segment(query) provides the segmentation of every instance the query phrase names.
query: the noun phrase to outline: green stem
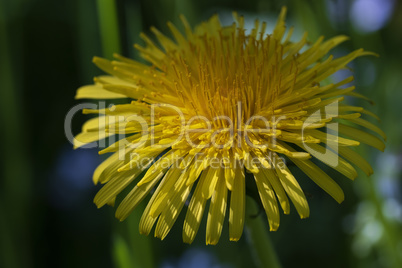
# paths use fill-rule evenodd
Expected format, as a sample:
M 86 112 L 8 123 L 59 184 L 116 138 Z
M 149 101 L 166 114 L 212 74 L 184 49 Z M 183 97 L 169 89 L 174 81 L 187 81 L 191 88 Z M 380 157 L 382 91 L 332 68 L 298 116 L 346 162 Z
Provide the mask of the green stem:
M 113 229 L 113 255 L 114 263 L 116 268 L 150 268 L 155 267 L 154 262 L 154 257 L 152 254 L 152 245 L 149 237 L 140 234 L 138 230 L 139 223 L 142 213 L 145 208 L 145 203 L 141 203 L 124 222 L 115 222 Z
M 116 4 L 115 0 L 98 0 L 97 3 L 98 9 L 99 23 L 101 39 L 103 52 L 103 56 L 107 58 L 111 58 L 114 53 L 121 53 L 121 48 L 119 32 L 117 12 Z
M 125 221 L 127 228 L 127 234 L 129 238 L 129 244 L 132 250 L 131 252 L 133 259 L 133 263 L 135 267 L 150 268 L 155 267 L 155 263 L 153 253 L 152 255 L 153 250 L 151 238 L 147 236 L 139 234 L 139 225 L 142 214 L 146 207 L 146 202 L 141 202 L 138 206 L 132 213 Z
M 281 266 L 277 255 L 272 242 L 267 231 L 266 218 L 261 215 L 255 218 L 250 217 L 250 216 L 246 218 L 246 224 L 249 243 L 251 244 L 251 250 L 257 259 L 257 263 L 259 267 L 270 268 L 280 268 Z M 253 213 L 253 212 L 257 213 L 257 207 L 254 200 L 250 199 L 247 199 L 247 206 L 246 211 L 252 211 L 249 215 Z

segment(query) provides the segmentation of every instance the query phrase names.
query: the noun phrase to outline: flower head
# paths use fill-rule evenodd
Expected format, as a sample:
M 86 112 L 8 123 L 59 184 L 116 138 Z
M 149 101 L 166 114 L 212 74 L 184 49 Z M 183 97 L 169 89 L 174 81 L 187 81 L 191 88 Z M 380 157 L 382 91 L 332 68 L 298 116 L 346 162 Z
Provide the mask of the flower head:
M 218 243 L 227 209 L 229 213 L 229 234 L 231 240 L 239 240 L 242 234 L 245 217 L 246 180 L 250 178 L 254 180 L 271 229 L 276 230 L 279 226 L 279 207 L 288 215 L 292 203 L 302 219 L 308 217 L 310 212 L 304 192 L 286 164 L 292 162 L 339 203 L 344 200 L 344 193 L 335 181 L 314 163 L 317 159 L 352 180 L 358 175 L 352 164 L 368 174 L 372 173 L 371 166 L 352 148 L 364 143 L 383 151 L 385 143 L 375 135 L 358 129 L 361 125 L 385 138 L 384 133 L 376 126 L 361 118 L 361 114 L 377 117 L 362 108 L 344 104 L 344 95 L 365 98 L 354 91 L 354 86 L 344 87 L 354 79 L 350 77 L 336 83 L 328 83 L 327 78 L 357 57 L 372 54 L 361 49 L 339 58 L 327 55 L 330 50 L 348 38 L 344 36 L 338 36 L 326 41 L 322 38 L 307 46 L 307 33 L 297 42 L 291 42 L 292 28 L 286 33 L 284 18 L 287 9 L 283 8 L 272 34 L 265 34 L 266 24 L 256 21 L 250 34 L 246 34 L 243 17 L 234 14 L 236 23 L 223 27 L 216 15 L 192 30 L 185 19 L 181 17 L 185 31 L 185 36 L 172 24 L 168 24 L 175 40 L 170 39 L 154 28 L 151 29 L 159 42 L 158 46 L 145 35 L 141 35 L 147 46 L 135 46 L 150 64 L 145 64 L 117 55 L 115 62 L 95 57 L 93 63 L 110 75 L 95 78 L 95 84 L 79 88 L 76 98 L 108 99 L 131 98 L 132 102 L 101 109 L 83 111 L 102 115 L 85 123 L 82 132 L 76 138 L 76 147 L 118 134 L 121 139 L 99 153 L 115 152 L 97 168 L 93 177 L 94 182 L 105 184 L 93 200 L 98 207 L 115 202 L 117 195 L 127 188 L 131 189 L 117 207 L 116 217 L 123 221 L 148 194 L 152 194 L 140 222 L 140 232 L 148 235 L 156 222 L 155 236 L 163 239 L 169 232 L 185 204 L 189 200 L 183 228 L 183 241 L 189 243 L 193 242 L 208 202 L 206 242 L 212 245 Z

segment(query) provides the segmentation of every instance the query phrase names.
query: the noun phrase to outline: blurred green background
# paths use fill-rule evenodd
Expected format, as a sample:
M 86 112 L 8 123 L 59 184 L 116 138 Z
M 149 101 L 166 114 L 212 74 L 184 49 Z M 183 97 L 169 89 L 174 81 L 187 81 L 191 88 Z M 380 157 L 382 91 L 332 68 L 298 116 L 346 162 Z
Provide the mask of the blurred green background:
M 295 26 L 295 37 L 308 29 L 310 42 L 322 35 L 328 38 L 340 34 L 349 35 L 352 39 L 333 51 L 334 55 L 342 55 L 361 47 L 379 54 L 380 58 L 366 57 L 358 59 L 350 65 L 350 69 L 337 73 L 335 78 L 342 78 L 353 71 L 358 92 L 366 95 L 376 103 L 352 100 L 354 105 L 361 105 L 376 113 L 382 120 L 378 123 L 388 136 L 386 152 L 381 153 L 363 145 L 361 151 L 373 166 L 375 173 L 370 178 L 361 173 L 354 183 L 336 173 L 332 174 L 345 191 L 346 200 L 340 205 L 300 173 L 294 171 L 309 199 L 311 217 L 301 221 L 293 209 L 290 215 L 281 215 L 281 225 L 278 231 L 270 234 L 283 267 L 402 267 L 402 188 L 401 184 L 402 148 L 401 140 L 402 130 L 401 114 L 402 110 L 402 4 L 396 0 L 334 0 L 318 1 L 208 0 L 200 1 L 178 0 L 98 0 L 0 0 L 0 132 L 1 168 L 0 203 L 0 267 L 257 267 L 258 263 L 247 241 L 247 232 L 238 243 L 228 241 L 227 225 L 218 246 L 205 246 L 205 222 L 191 246 L 181 243 L 182 214 L 165 241 L 138 235 L 139 208 L 123 224 L 114 218 L 114 208 L 107 207 L 97 210 L 92 200 L 99 186 L 92 186 L 91 173 L 101 161 L 96 149 L 73 150 L 64 133 L 64 119 L 69 110 L 80 102 L 74 100 L 75 91 L 79 86 L 92 83 L 93 77 L 103 73 L 92 64 L 93 55 L 111 57 L 112 50 L 139 59 L 131 44 L 141 42 L 138 37 L 141 31 L 148 32 L 151 25 L 168 34 L 167 20 L 178 24 L 178 14 L 184 14 L 193 26 L 216 13 L 220 14 L 223 25 L 231 23 L 231 12 L 235 10 L 246 16 L 246 23 L 252 23 L 255 18 L 267 21 L 272 27 L 282 5 L 288 5 L 287 26 Z M 78 113 L 72 120 L 72 131 L 76 135 L 87 117 Z M 101 34 L 104 29 L 115 34 L 116 39 L 107 39 Z M 117 24 L 113 24 L 113 19 L 102 14 L 112 13 L 116 7 Z M 250 220 L 261 213 L 247 211 Z

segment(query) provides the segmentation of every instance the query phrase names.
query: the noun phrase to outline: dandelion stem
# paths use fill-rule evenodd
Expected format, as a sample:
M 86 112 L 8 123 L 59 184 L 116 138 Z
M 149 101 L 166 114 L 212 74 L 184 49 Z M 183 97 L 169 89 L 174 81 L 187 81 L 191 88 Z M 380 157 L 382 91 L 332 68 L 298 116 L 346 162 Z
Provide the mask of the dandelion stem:
M 138 205 L 138 207 L 133 212 L 131 216 L 126 220 L 127 230 L 127 234 L 130 239 L 129 244 L 132 249 L 132 256 L 134 260 L 133 264 L 137 267 L 150 268 L 155 267 L 153 252 L 152 242 L 149 237 L 140 234 L 138 228 L 142 213 L 146 208 L 146 204 L 143 202 Z
M 259 267 L 280 268 L 281 266 L 277 255 L 273 246 L 273 244 L 269 236 L 267 226 L 265 223 L 266 218 L 261 215 L 255 218 L 249 216 L 246 220 L 247 232 L 248 236 L 248 240 L 251 245 L 251 249 L 254 256 Z M 246 206 L 247 206 L 246 211 L 251 211 L 250 215 L 251 214 L 257 212 L 257 207 L 253 199 L 247 199 Z

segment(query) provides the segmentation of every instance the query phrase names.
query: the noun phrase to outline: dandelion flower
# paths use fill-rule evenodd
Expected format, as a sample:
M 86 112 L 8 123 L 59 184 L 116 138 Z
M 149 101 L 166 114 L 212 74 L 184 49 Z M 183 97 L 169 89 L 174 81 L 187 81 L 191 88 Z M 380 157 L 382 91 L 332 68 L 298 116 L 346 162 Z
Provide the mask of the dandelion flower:
M 307 218 L 310 213 L 305 194 L 286 164 L 291 162 L 340 204 L 344 199 L 344 193 L 335 181 L 315 163 L 321 162 L 352 180 L 357 177 L 356 166 L 369 175 L 373 172 L 369 164 L 353 149 L 363 143 L 383 151 L 385 135 L 377 126 L 362 118 L 362 114 L 373 117 L 377 116 L 362 108 L 344 104 L 345 96 L 366 98 L 354 91 L 354 86 L 347 86 L 354 78 L 350 77 L 332 84 L 326 79 L 359 56 L 374 54 L 360 49 L 339 58 L 328 55 L 329 51 L 346 40 L 346 36 L 338 36 L 325 41 L 323 37 L 308 45 L 306 33 L 298 42 L 290 41 L 293 29 L 286 30 L 284 19 L 287 10 L 283 7 L 272 35 L 266 33 L 266 23 L 256 20 L 253 29 L 247 35 L 243 17 L 234 14 L 235 22 L 229 26 L 222 26 L 217 15 L 193 29 L 183 17 L 184 34 L 172 24 L 168 24 L 174 39 L 169 38 L 154 28 L 150 28 L 160 44 L 155 44 L 148 36 L 141 34 L 145 47 L 135 45 L 148 65 L 117 55 L 113 61 L 95 57 L 93 62 L 109 75 L 95 77 L 95 84 L 78 89 L 76 98 L 103 99 L 132 99 L 126 104 L 119 104 L 105 109 L 84 109 L 84 113 L 101 115 L 87 121 L 75 139 L 75 147 L 117 135 L 121 139 L 102 150 L 99 154 L 114 153 L 95 169 L 93 182 L 104 184 L 93 200 L 99 208 L 107 204 L 114 205 L 117 195 L 127 188 L 127 192 L 117 207 L 116 217 L 123 221 L 146 196 L 151 196 L 140 221 L 140 233 L 149 234 L 156 223 L 155 236 L 164 239 L 171 229 L 187 201 L 182 241 L 189 243 L 193 241 L 199 228 L 203 215 L 207 213 L 206 244 L 215 244 L 219 241 L 225 217 L 228 211 L 230 240 L 240 240 L 245 220 L 246 182 L 255 184 L 271 230 L 276 231 L 280 223 L 280 208 L 288 215 L 292 203 L 301 218 Z

